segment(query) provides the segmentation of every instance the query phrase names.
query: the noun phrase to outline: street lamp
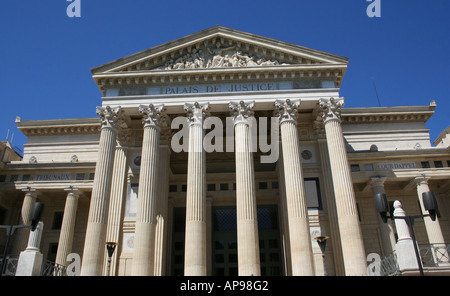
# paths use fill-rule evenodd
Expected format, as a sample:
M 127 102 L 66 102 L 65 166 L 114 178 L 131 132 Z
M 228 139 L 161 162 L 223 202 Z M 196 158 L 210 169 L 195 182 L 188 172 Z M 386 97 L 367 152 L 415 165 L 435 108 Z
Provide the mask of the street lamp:
M 314 238 L 317 242 L 321 250 L 322 254 L 323 267 L 324 271 L 324 276 L 328 276 L 328 274 L 326 270 L 325 253 L 326 245 L 326 241 L 330 238 L 327 236 L 319 236 Z
M 9 245 L 11 236 L 13 235 L 16 229 L 31 227 L 31 231 L 35 231 L 38 224 L 41 219 L 43 212 L 44 208 L 44 204 L 39 202 L 35 202 L 37 203 L 34 203 L 30 219 L 32 224 L 28 225 L 0 225 L 0 228 L 2 228 L 6 229 L 6 233 L 7 237 L 5 246 L 4 247 L 2 261 L 0 268 L 0 276 L 2 276 L 4 272 L 4 270 L 6 266 L 6 258 L 7 252 Z
M 114 242 L 107 242 L 106 245 L 108 256 L 107 273 L 108 277 L 110 274 L 110 272 L 111 258 L 113 254 L 117 244 Z
M 389 211 L 389 207 L 387 199 L 386 194 L 382 193 L 378 193 L 374 195 L 375 206 L 377 211 L 380 215 L 384 223 L 386 223 L 388 218 L 395 219 L 404 219 L 408 226 L 410 230 L 417 262 L 419 269 L 420 276 L 424 276 L 422 263 L 421 259 L 417 245 L 413 225 L 414 227 L 414 219 L 419 218 L 430 217 L 434 222 L 436 218 L 436 212 L 438 209 L 436 198 L 433 192 L 429 191 L 422 193 L 422 199 L 424 206 L 425 210 L 430 213 L 426 215 L 406 216 L 388 216 L 387 214 Z

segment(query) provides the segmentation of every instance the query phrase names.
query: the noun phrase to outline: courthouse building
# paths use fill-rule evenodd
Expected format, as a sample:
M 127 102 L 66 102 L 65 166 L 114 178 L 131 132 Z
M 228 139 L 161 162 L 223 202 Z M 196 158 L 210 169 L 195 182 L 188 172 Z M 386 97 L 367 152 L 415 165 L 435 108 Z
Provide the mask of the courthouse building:
M 385 193 L 393 210 L 411 215 L 427 214 L 422 201 L 422 192 L 433 191 L 440 208 L 434 221 L 428 217 L 415 219 L 414 229 L 425 274 L 449 274 L 448 245 L 450 238 L 450 154 L 448 128 L 432 145 L 426 123 L 435 111 L 436 103 L 427 101 L 423 106 L 346 108 L 339 91 L 348 65 L 348 58 L 227 28 L 216 26 L 91 69 L 102 97 L 92 118 L 29 121 L 17 118 L 16 123 L 19 130 L 28 137 L 22 160 L 11 161 L 0 167 L 0 201 L 2 224 L 28 223 L 32 204 L 38 201 L 45 204 L 40 251 L 46 260 L 66 267 L 68 253 L 80 254 L 82 275 L 191 275 L 366 275 L 375 253 L 393 264 L 392 274 L 419 274 L 416 258 L 412 254 L 413 268 L 400 267 L 398 243 L 412 239 L 409 232 L 401 230 L 397 220 L 384 223 L 374 208 L 375 193 Z M 7 251 L 10 259 L 26 248 L 29 230 L 22 229 L 15 234 Z M 116 247 L 108 265 L 107 242 L 115 243 Z M 321 236 L 328 238 L 323 254 L 316 238 Z M 0 244 L 5 244 L 3 231 Z

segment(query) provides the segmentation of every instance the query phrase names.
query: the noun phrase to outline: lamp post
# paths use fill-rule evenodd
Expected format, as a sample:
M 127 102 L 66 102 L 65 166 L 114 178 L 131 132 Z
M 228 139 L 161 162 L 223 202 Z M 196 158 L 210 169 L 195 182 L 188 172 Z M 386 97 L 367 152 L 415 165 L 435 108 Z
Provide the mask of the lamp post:
M 414 227 L 414 219 L 419 218 L 430 217 L 434 222 L 436 219 L 436 212 L 438 209 L 436 198 L 433 192 L 429 191 L 422 193 L 422 198 L 425 210 L 430 213 L 426 215 L 406 216 L 388 216 L 387 214 L 389 211 L 389 207 L 387 199 L 386 194 L 382 193 L 378 193 L 374 195 L 375 206 L 377 211 L 380 215 L 384 223 L 386 223 L 388 218 L 395 219 L 404 219 L 408 226 L 410 230 L 419 271 L 420 276 L 424 276 L 422 263 L 416 240 L 413 225 Z
M 106 245 L 108 256 L 107 274 L 108 277 L 110 274 L 110 272 L 111 258 L 113 254 L 117 244 L 114 242 L 107 242 Z
M 326 268 L 325 256 L 326 242 L 329 238 L 328 236 L 319 236 L 315 238 L 321 250 L 322 254 L 323 267 L 324 271 L 324 276 L 328 276 L 328 274 Z
M 4 270 L 6 267 L 6 260 L 7 252 L 9 245 L 11 237 L 14 234 L 15 230 L 23 228 L 31 227 L 31 231 L 35 231 L 38 224 L 41 219 L 43 212 L 44 208 L 44 204 L 39 202 L 37 202 L 33 205 L 33 209 L 31 215 L 31 224 L 29 225 L 0 225 L 0 228 L 4 228 L 6 231 L 6 237 L 7 235 L 6 241 L 3 252 L 2 261 L 0 268 L 0 276 L 3 276 Z

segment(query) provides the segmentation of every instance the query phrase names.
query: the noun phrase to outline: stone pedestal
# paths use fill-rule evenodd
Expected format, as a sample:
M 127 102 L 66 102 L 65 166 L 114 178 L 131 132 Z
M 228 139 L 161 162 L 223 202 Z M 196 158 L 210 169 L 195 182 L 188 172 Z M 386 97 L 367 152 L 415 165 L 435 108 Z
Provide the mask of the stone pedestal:
M 406 221 L 403 219 L 394 219 L 397 232 L 398 236 L 398 240 L 396 244 L 396 250 L 397 260 L 400 271 L 413 270 L 417 270 L 419 269 L 412 238 L 410 234 L 410 231 Z M 394 207 L 395 209 L 393 213 L 394 217 L 405 217 L 406 214 L 402 207 L 401 203 L 398 201 L 394 201 Z
M 20 253 L 20 255 L 16 271 L 16 276 L 39 276 L 41 270 L 43 259 L 43 254 L 40 252 L 39 247 L 42 235 L 43 227 L 43 222 L 39 222 L 35 231 L 30 231 L 29 241 L 26 250 Z

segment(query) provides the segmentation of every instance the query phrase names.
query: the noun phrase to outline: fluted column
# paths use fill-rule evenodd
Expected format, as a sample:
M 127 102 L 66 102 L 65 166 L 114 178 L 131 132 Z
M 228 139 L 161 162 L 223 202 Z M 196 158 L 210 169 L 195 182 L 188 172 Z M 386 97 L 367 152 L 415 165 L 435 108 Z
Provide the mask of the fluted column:
M 367 275 L 367 264 L 361 230 L 358 215 L 355 196 L 352 181 L 342 129 L 341 124 L 341 107 L 344 101 L 332 99 L 321 99 L 319 103 L 322 113 L 330 161 L 333 183 L 335 194 L 340 234 L 346 275 L 352 275 L 356 276 L 363 275 Z
M 303 275 L 310 276 L 315 274 L 314 270 L 313 257 L 310 234 L 303 174 L 301 164 L 298 133 L 297 128 L 297 118 L 296 114 L 300 101 L 294 102 L 289 100 L 275 102 L 275 110 L 280 119 L 281 138 L 285 185 L 285 191 L 287 202 L 291 258 L 292 266 L 292 275 L 297 276 Z
M 345 275 L 344 266 L 342 255 L 341 238 L 339 230 L 336 206 L 336 200 L 334 195 L 334 191 L 330 165 L 328 149 L 324 131 L 323 122 L 319 121 L 314 121 L 315 128 L 318 139 L 318 148 L 320 156 L 320 162 L 322 169 L 323 182 L 322 182 L 324 190 L 322 197 L 325 196 L 329 221 L 329 234 L 330 238 L 329 242 L 333 251 L 333 256 L 336 275 L 341 276 Z
M 233 117 L 234 117 L 236 150 L 235 154 L 236 172 L 236 195 L 237 221 L 238 271 L 240 276 L 261 276 L 258 228 L 256 196 L 255 187 L 254 163 L 251 148 L 251 134 L 250 121 L 253 116 L 253 102 L 246 102 L 242 101 L 238 103 L 231 102 L 229 106 Z
M 37 194 L 34 188 L 29 187 L 22 190 L 25 194 L 21 210 L 21 215 L 20 219 L 22 224 L 30 224 L 30 217 L 33 207 L 34 203 L 36 202 Z M 18 254 L 26 248 L 30 232 L 30 228 L 24 228 L 16 230 L 16 236 L 14 245 L 12 249 L 11 254 Z
M 392 226 L 391 221 L 384 223 L 380 215 L 376 214 L 380 231 L 381 237 L 381 241 L 383 248 L 384 254 L 385 256 L 389 255 L 394 252 L 396 242 Z M 378 176 L 376 177 L 371 177 L 370 183 L 373 191 L 374 195 L 380 193 L 385 193 L 384 186 L 384 182 L 387 178 Z
M 205 276 L 207 268 L 206 253 L 206 157 L 203 145 L 203 139 L 204 135 L 203 124 L 205 113 L 209 108 L 209 104 L 201 104 L 197 103 L 191 104 L 185 104 L 184 109 L 187 113 L 189 122 L 189 139 L 187 185 L 186 202 L 186 231 L 184 263 L 184 275 L 189 276 Z
M 110 275 L 117 275 L 117 259 L 120 253 L 120 247 L 121 243 L 120 238 L 120 233 L 124 211 L 124 201 L 126 197 L 127 172 L 128 164 L 127 154 L 130 137 L 130 133 L 126 124 L 122 123 L 119 127 L 117 138 L 117 144 L 115 153 L 110 202 L 109 207 L 109 211 L 107 227 L 106 242 L 112 242 L 117 243 L 117 247 L 111 258 L 109 269 L 110 271 Z M 104 261 L 103 275 L 108 275 L 108 254 L 105 252 Z
M 136 276 L 144 276 L 153 275 L 154 271 L 154 260 L 155 240 L 156 218 L 157 182 L 157 178 L 159 158 L 160 124 L 161 113 L 164 109 L 163 105 L 154 106 L 156 105 L 143 106 L 141 105 L 138 110 L 143 114 L 144 130 L 141 159 L 141 165 L 139 181 L 138 202 L 138 207 L 136 217 L 136 222 L 132 274 Z
M 170 160 L 169 133 L 170 129 L 166 131 L 162 131 L 162 135 L 161 144 L 159 148 L 159 157 L 160 161 L 158 169 L 157 202 L 156 228 L 155 245 L 155 253 L 154 276 L 164 276 L 166 272 L 166 257 L 168 222 L 168 190 L 169 184 Z
M 66 267 L 68 253 L 71 253 L 74 231 L 77 209 L 78 205 L 79 193 L 78 189 L 70 187 L 64 190 L 68 193 L 67 194 L 62 223 L 60 233 L 56 258 L 55 263 Z
M 116 142 L 117 124 L 119 118 L 122 111 L 120 107 L 115 108 L 107 107 L 97 107 L 97 113 L 100 117 L 102 126 L 101 131 L 98 152 L 98 158 L 96 166 L 93 188 L 91 196 L 90 207 L 88 219 L 81 271 L 81 275 L 90 276 L 98 276 L 102 274 L 103 260 L 106 247 L 105 244 L 106 231 L 110 192 L 111 188 L 111 179 L 113 168 Z
M 429 242 L 436 249 L 433 249 L 433 255 L 435 260 L 444 257 L 445 258 L 449 258 L 448 253 L 445 248 L 446 246 L 442 231 L 440 224 L 439 219 L 436 214 L 435 222 L 428 216 L 423 218 Z M 430 191 L 428 183 L 430 177 L 426 175 L 416 176 L 415 180 L 417 187 L 417 192 L 421 210 L 424 215 L 428 213 L 425 209 L 423 202 L 423 193 Z M 439 266 L 449 266 L 449 263 L 440 263 Z

